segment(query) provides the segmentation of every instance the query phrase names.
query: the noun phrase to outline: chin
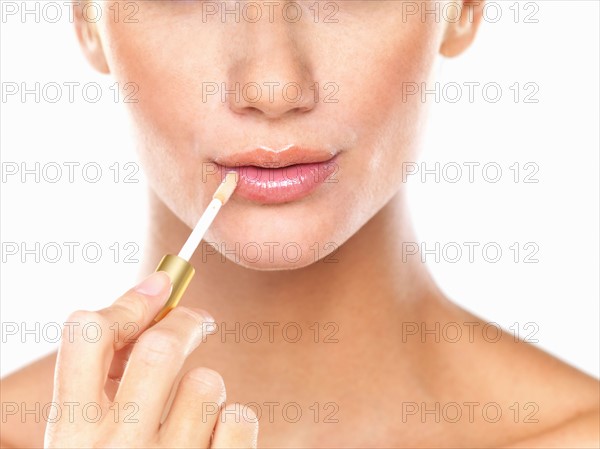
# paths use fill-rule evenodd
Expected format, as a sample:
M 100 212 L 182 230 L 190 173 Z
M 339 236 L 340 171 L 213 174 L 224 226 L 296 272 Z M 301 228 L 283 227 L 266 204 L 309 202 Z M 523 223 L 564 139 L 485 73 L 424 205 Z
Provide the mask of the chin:
M 213 256 L 219 255 L 221 262 L 226 259 L 246 268 L 262 271 L 279 271 L 301 269 L 325 258 L 328 263 L 336 263 L 337 258 L 332 253 L 344 243 L 352 234 L 342 223 L 348 223 L 349 218 L 344 211 L 350 209 L 340 204 L 331 204 L 323 198 L 319 201 L 316 200 L 270 206 L 234 202 L 226 206 L 205 237 L 205 241 L 213 247 L 209 250 Z

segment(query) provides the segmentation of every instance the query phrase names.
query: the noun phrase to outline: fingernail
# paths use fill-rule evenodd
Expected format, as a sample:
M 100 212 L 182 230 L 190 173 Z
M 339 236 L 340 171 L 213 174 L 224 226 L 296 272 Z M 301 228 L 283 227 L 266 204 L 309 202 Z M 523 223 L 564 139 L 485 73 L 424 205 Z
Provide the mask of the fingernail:
M 150 296 L 155 296 L 159 294 L 170 286 L 171 282 L 170 278 L 167 273 L 160 271 L 151 274 L 135 287 L 135 291 L 142 294 Z

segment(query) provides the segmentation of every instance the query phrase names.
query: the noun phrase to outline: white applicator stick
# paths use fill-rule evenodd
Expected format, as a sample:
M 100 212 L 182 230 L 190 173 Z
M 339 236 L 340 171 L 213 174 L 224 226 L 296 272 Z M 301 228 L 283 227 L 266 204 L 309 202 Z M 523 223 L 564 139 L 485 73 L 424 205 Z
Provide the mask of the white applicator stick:
M 177 256 L 169 254 L 165 255 L 155 271 L 164 271 L 168 273 L 171 279 L 172 287 L 169 298 L 163 308 L 154 319 L 155 323 L 159 321 L 167 315 L 179 302 L 195 272 L 193 267 L 189 262 L 205 234 L 223 205 L 226 204 L 237 186 L 238 176 L 236 172 L 229 172 L 214 194 L 211 202 L 201 217 L 179 253 Z
M 201 241 L 204 235 L 212 223 L 221 208 L 229 199 L 233 193 L 237 185 L 238 180 L 236 172 L 229 172 L 215 193 L 211 202 L 201 217 L 190 235 L 179 253 L 179 257 L 188 261 L 190 260 Z

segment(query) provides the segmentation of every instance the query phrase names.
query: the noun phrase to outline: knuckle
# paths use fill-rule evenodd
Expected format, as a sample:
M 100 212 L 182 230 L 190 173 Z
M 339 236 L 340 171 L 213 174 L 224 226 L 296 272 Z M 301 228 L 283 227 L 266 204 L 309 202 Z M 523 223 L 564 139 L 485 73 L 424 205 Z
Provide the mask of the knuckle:
M 93 311 L 83 310 L 77 310 L 71 313 L 70 313 L 67 319 L 68 322 L 75 323 L 78 325 L 82 325 L 97 322 L 99 317 L 98 313 Z
M 185 335 L 186 347 L 188 351 L 192 350 L 203 338 L 206 334 L 205 330 L 206 318 L 196 311 L 185 307 L 175 307 L 167 316 L 164 325 L 168 327 L 177 327 L 180 332 Z
M 83 310 L 77 310 L 69 315 L 62 329 L 62 341 L 70 343 L 80 340 L 84 340 L 89 341 L 94 340 L 96 341 L 102 337 L 102 329 L 105 329 L 107 324 L 105 319 L 98 312 Z
M 143 321 L 149 314 L 149 304 L 142 295 L 134 292 L 129 292 L 117 300 L 111 307 L 114 311 L 122 313 L 127 320 L 137 322 Z
M 145 355 L 153 357 L 166 358 L 171 358 L 176 354 L 181 352 L 182 340 L 181 336 L 174 330 L 166 328 L 151 328 L 142 334 L 138 340 L 136 347 Z
M 226 391 L 224 381 L 221 375 L 216 371 L 206 368 L 200 367 L 202 368 L 195 368 L 187 372 L 183 377 L 181 381 L 184 388 L 190 388 L 203 396 L 207 396 L 213 398 L 216 402 L 221 403 L 225 401 Z
M 181 323 L 185 322 L 185 326 L 188 327 L 196 328 L 202 324 L 206 319 L 202 314 L 195 310 L 186 307 L 180 306 L 172 310 L 170 314 L 177 318 Z

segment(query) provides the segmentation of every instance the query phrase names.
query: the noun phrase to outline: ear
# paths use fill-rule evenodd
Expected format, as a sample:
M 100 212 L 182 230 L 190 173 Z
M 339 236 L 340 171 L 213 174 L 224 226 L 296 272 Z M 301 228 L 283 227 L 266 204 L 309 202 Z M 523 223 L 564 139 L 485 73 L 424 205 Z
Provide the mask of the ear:
M 454 9 L 456 13 L 457 17 L 448 18 L 447 28 L 440 48 L 440 52 L 443 56 L 452 57 L 459 55 L 468 48 L 474 39 L 482 19 L 485 0 L 453 0 L 450 10 Z
M 98 31 L 97 24 L 90 20 L 91 13 L 86 6 L 89 0 L 85 0 L 81 2 L 73 2 L 73 17 L 77 36 L 81 47 L 86 58 L 95 69 L 102 73 L 106 74 L 110 73 Z

